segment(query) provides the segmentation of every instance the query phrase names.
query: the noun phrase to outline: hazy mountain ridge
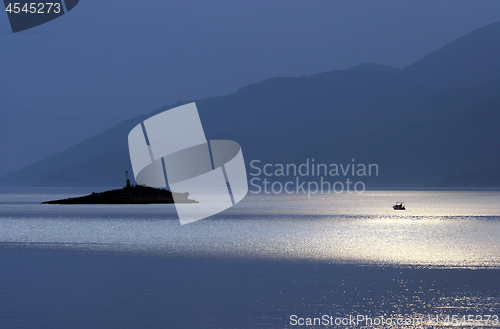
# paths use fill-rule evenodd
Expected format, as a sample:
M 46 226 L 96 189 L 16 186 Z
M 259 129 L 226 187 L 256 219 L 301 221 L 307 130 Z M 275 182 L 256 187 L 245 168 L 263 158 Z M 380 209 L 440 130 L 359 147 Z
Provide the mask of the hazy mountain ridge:
M 359 110 L 371 103 L 362 97 L 366 92 L 378 101 L 377 109 L 381 111 L 387 108 L 398 108 L 405 97 L 395 97 L 402 93 L 414 93 L 416 89 L 423 93 L 425 87 L 421 90 L 413 83 L 405 86 L 398 77 L 373 71 L 347 73 L 343 71 L 335 71 L 304 78 L 287 78 L 269 79 L 261 83 L 245 87 L 231 95 L 197 101 L 199 112 L 202 119 L 207 139 L 231 139 L 239 141 L 245 149 L 245 158 L 266 158 L 266 154 L 262 154 L 262 145 L 267 145 L 275 156 L 269 158 L 279 161 L 276 155 L 289 152 L 283 145 L 286 141 L 271 143 L 263 139 L 273 140 L 276 134 L 270 127 L 280 127 L 282 135 L 295 145 L 300 145 L 302 141 L 294 141 L 294 136 L 298 137 L 296 125 L 303 126 L 305 121 L 313 125 L 328 120 L 331 129 L 339 129 L 349 122 L 353 125 L 358 122 L 373 123 L 377 116 L 374 112 L 367 118 L 358 120 Z M 125 170 L 130 170 L 129 160 L 119 169 L 111 157 L 119 155 L 122 159 L 128 157 L 127 142 L 128 131 L 147 117 L 183 103 L 178 103 L 154 111 L 147 116 L 141 116 L 118 125 L 103 133 L 76 145 L 67 151 L 44 159 L 35 164 L 1 179 L 3 184 L 22 183 L 20 184 L 69 185 L 76 184 L 101 185 L 105 182 L 110 183 L 109 176 L 120 177 L 115 183 L 121 182 Z M 359 93 L 349 94 L 348 98 L 356 101 L 339 100 L 339 96 L 355 86 Z M 294 156 L 288 161 L 302 161 L 298 155 L 309 156 L 308 152 L 295 149 Z M 382 95 L 378 92 L 382 85 L 390 86 L 386 95 Z M 313 117 L 309 111 L 303 111 L 312 108 L 320 109 Z M 315 135 L 315 132 L 302 129 L 303 134 Z M 92 176 L 86 174 L 85 166 L 91 169 Z M 305 144 L 301 147 L 306 150 L 309 146 Z M 298 113 L 292 117 L 289 112 Z M 336 89 L 336 94 L 332 94 L 332 89 Z M 337 115 L 331 117 L 332 111 Z M 326 80 L 328 88 L 324 87 Z M 310 106 L 315 102 L 320 104 Z M 286 83 L 286 88 L 281 87 Z M 121 152 L 115 151 L 122 148 Z
M 66 167 L 80 164 L 91 158 L 97 157 L 116 150 L 118 144 L 121 148 L 128 147 L 125 139 L 125 144 L 122 137 L 124 131 L 132 129 L 136 124 L 136 120 L 143 120 L 147 117 L 144 115 L 136 118 L 127 120 L 115 126 L 100 134 L 94 136 L 69 148 L 68 150 L 48 156 L 28 166 L 0 178 L 0 184 L 7 185 L 37 185 L 41 183 L 41 177 L 52 172 L 54 172 Z
M 0 176 L 34 163 L 50 154 L 63 151 L 87 137 L 90 132 L 94 133 L 107 130 L 113 122 L 119 122 L 124 119 L 112 118 L 110 113 L 99 113 L 89 110 L 87 114 L 74 113 L 69 109 L 64 113 L 54 113 L 49 109 L 45 110 L 25 108 L 11 100 L 8 96 L 0 93 L 0 109 L 2 125 L 0 131 Z
M 444 89 L 448 88 L 467 87 L 475 85 L 480 85 L 499 78 L 500 76 L 500 65 L 498 65 L 498 56 L 500 53 L 500 22 L 498 22 L 478 29 L 461 37 L 408 66 L 401 71 L 405 77 Z
M 365 69 L 371 70 L 393 74 L 402 74 L 402 70 L 388 65 L 384 65 L 376 63 L 363 63 L 361 64 L 360 64 L 350 68 L 349 70 L 367 70 Z
M 500 65 L 495 63 L 488 76 L 481 75 L 482 69 L 475 64 L 463 63 L 463 72 L 455 69 L 463 56 L 469 54 L 470 44 L 489 45 L 488 40 L 500 36 L 500 23 L 479 29 L 453 42 L 402 70 L 372 63 L 359 65 L 348 70 L 327 72 L 307 77 L 287 78 L 273 78 L 241 88 L 234 94 L 196 101 L 207 139 L 228 139 L 238 141 L 242 146 L 246 162 L 256 159 L 272 163 L 302 163 L 307 158 L 315 158 L 319 162 L 349 163 L 353 157 L 357 162 L 378 163 L 381 169 L 380 177 L 370 180 L 376 185 L 428 185 L 452 175 L 495 167 L 500 163 L 500 156 L 487 151 L 500 148 L 500 135 L 496 126 L 500 118 Z M 147 117 L 184 103 L 176 103 L 126 121 L 63 152 L 48 157 L 32 165 L 0 178 L 0 185 L 123 185 L 124 170 L 131 171 L 127 147 L 128 131 Z M 491 46 L 497 52 L 488 52 L 489 59 L 500 57 L 500 47 Z M 438 73 L 443 74 L 443 80 L 437 81 L 434 76 Z M 436 71 L 436 63 L 443 63 L 442 68 Z M 450 81 L 461 86 L 453 89 Z

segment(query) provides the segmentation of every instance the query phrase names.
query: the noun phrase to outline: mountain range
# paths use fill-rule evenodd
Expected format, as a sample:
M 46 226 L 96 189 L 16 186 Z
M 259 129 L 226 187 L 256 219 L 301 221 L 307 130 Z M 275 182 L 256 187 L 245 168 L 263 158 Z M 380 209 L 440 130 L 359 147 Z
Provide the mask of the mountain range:
M 500 23 L 496 23 L 471 32 L 404 68 L 400 69 L 374 63 L 362 64 L 346 70 L 333 71 L 309 76 L 285 78 L 272 78 L 242 88 L 230 95 L 191 101 L 196 101 L 207 139 L 230 139 L 241 144 L 246 164 L 256 159 L 264 163 L 300 164 L 311 158 L 317 163 L 362 163 L 379 165 L 379 176 L 366 178 L 367 187 L 468 186 L 500 186 L 500 128 L 500 62 Z M 123 186 L 125 170 L 131 172 L 127 141 L 128 133 L 136 125 L 152 115 L 189 102 L 181 102 L 163 107 L 149 113 L 126 120 L 61 152 L 49 156 L 0 178 L 1 185 L 72 185 Z

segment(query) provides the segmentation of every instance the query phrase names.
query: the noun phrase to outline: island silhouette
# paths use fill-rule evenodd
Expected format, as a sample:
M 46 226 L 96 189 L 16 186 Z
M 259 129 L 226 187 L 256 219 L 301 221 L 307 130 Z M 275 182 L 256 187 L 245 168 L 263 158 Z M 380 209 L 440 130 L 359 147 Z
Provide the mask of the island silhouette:
M 143 185 L 131 185 L 130 181 L 127 176 L 127 181 L 126 186 L 120 189 L 111 190 L 98 193 L 93 193 L 89 195 L 64 199 L 42 202 L 42 204 L 125 204 L 161 204 L 184 203 L 198 203 L 198 201 L 189 199 L 189 192 L 180 193 L 172 192 L 170 190 L 155 188 Z

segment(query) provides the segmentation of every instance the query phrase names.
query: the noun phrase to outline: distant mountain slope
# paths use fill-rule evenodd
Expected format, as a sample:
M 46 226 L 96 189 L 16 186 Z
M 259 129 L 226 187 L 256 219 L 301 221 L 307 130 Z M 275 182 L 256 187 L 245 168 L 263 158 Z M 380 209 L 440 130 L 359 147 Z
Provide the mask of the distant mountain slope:
M 125 170 L 130 173 L 129 177 L 133 178 L 133 172 L 130 163 L 128 149 L 122 149 L 97 156 L 82 162 L 83 163 L 69 165 L 61 169 L 52 171 L 43 175 L 39 180 L 39 185 L 48 186 L 86 186 L 90 185 L 111 186 L 117 186 L 124 185 L 125 179 Z
M 500 147 L 500 131 L 496 128 L 500 119 L 500 80 L 480 87 L 464 88 L 444 91 L 427 88 L 405 80 L 401 76 L 370 70 L 348 70 L 326 73 L 305 78 L 287 78 L 271 79 L 243 88 L 231 95 L 203 100 L 197 102 L 207 138 L 236 140 L 242 145 L 246 162 L 257 159 L 265 163 L 302 163 L 308 158 L 314 158 L 317 163 L 350 163 L 353 158 L 359 163 L 378 163 L 381 176 L 365 180 L 373 186 L 400 186 L 432 184 L 447 175 L 489 168 L 500 163 L 500 154 L 489 151 Z M 118 186 L 123 185 L 124 170 L 131 171 L 127 147 L 127 137 L 130 129 L 149 116 L 144 115 L 124 122 L 103 133 L 62 152 L 0 179 L 3 185 L 101 185 Z M 171 107 L 155 110 L 150 116 Z
M 260 83 L 245 87 L 234 94 L 226 96 L 197 101 L 198 107 L 207 138 L 212 139 L 222 138 L 240 141 L 245 148 L 245 158 L 262 158 L 284 153 L 273 151 L 275 147 L 289 153 L 290 144 L 295 148 L 294 155 L 305 155 L 308 147 L 303 141 L 294 141 L 298 137 L 308 133 L 311 138 L 318 133 L 315 125 L 328 123 L 328 129 L 339 133 L 351 126 L 370 130 L 394 113 L 409 113 L 414 106 L 415 101 L 428 93 L 431 89 L 387 73 L 370 70 L 348 70 L 330 72 L 302 78 L 281 78 L 269 79 Z M 141 116 L 122 123 L 103 133 L 78 144 L 64 152 L 51 156 L 11 174 L 0 178 L 0 184 L 6 185 L 69 184 L 79 184 L 83 183 L 101 185 L 105 181 L 109 182 L 108 176 L 104 177 L 103 173 L 110 173 L 109 166 L 112 161 L 95 161 L 91 160 L 127 148 L 127 137 L 130 130 L 148 116 Z M 93 167 L 92 175 L 84 175 L 85 171 L 81 165 L 84 162 Z M 124 171 L 130 169 L 130 163 L 125 163 L 119 171 L 120 183 Z M 156 110 L 149 115 L 154 114 L 180 104 L 177 104 Z M 262 141 L 262 137 L 269 135 L 269 141 Z M 278 141 L 283 137 L 287 138 L 283 141 Z M 74 176 L 68 175 L 72 171 Z M 301 145 L 302 149 L 296 148 Z
M 140 116 L 132 120 L 125 121 L 105 131 L 71 147 L 65 151 L 44 158 L 31 165 L 22 168 L 0 178 L 0 185 L 37 185 L 42 183 L 41 179 L 43 176 L 70 166 L 78 165 L 88 160 L 120 149 L 128 147 L 126 143 L 126 134 L 124 140 L 124 132 L 130 130 L 135 126 L 136 122 L 146 118 L 146 116 Z M 79 177 L 73 179 L 88 179 L 84 174 Z M 70 183 L 66 183 L 62 185 L 67 185 Z
M 38 139 L 32 140 L 26 136 L 21 132 L 29 131 L 38 136 L 42 135 L 47 136 L 47 140 L 51 140 L 47 133 L 47 127 L 40 124 L 43 114 L 29 111 L 16 104 L 3 94 L 0 94 L 0 117 L 1 121 L 0 136 L 0 176 L 26 165 L 44 156 L 49 152 L 53 153 L 58 150 L 57 148 L 45 147 L 43 151 L 41 143 Z M 31 152 L 25 152 L 29 148 L 33 148 Z
M 11 101 L 8 96 L 0 94 L 0 176 L 33 163 L 49 154 L 62 151 L 89 136 L 89 134 L 105 130 L 114 122 L 119 122 L 124 119 L 112 118 L 110 113 L 99 113 L 92 111 L 76 114 L 70 110 L 64 113 L 56 113 L 24 108 Z
M 477 29 L 469 34 L 463 36 L 412 64 L 404 68 L 402 73 L 405 77 L 441 88 L 448 88 L 465 87 L 483 84 L 500 78 L 500 22 Z
M 348 70 L 371 70 L 393 74 L 401 74 L 403 70 L 388 65 L 384 65 L 376 63 L 365 63 L 354 66 Z
M 358 163 L 377 163 L 380 169 L 380 176 L 365 180 L 374 186 L 419 186 L 433 184 L 447 176 L 496 168 L 500 163 L 500 153 L 492 150 L 500 150 L 500 131 L 497 126 L 500 121 L 500 71 L 495 61 L 484 59 L 488 64 L 465 61 L 466 55 L 479 60 L 487 55 L 473 53 L 470 46 L 482 53 L 487 47 L 491 56 L 497 58 L 496 47 L 487 41 L 496 39 L 500 24 L 494 24 L 462 37 L 411 66 L 401 70 L 377 64 L 363 64 L 347 70 L 328 72 L 306 77 L 269 79 L 240 89 L 235 94 L 196 101 L 207 138 L 235 140 L 241 144 L 246 163 L 256 159 L 263 163 L 302 163 L 308 158 L 320 163 L 351 163 L 353 158 Z M 127 137 L 130 130 L 149 116 L 182 104 L 177 103 L 123 122 L 102 133 L 84 141 L 63 152 L 45 158 L 34 164 L 0 178 L 1 185 L 123 185 L 124 170 L 131 171 L 127 147 Z M 485 65 L 491 65 L 491 72 L 482 75 Z

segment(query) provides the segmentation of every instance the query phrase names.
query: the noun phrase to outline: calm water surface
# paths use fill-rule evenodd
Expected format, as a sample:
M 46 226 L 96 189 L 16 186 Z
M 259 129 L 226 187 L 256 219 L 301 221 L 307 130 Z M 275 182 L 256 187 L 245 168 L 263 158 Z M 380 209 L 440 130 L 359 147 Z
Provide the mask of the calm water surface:
M 373 191 L 362 194 L 318 195 L 308 198 L 302 195 L 249 195 L 240 204 L 212 218 L 181 226 L 173 205 L 40 205 L 42 201 L 82 195 L 103 189 L 0 188 L 0 328 L 338 328 L 449 328 L 447 323 L 384 326 L 362 323 L 344 326 L 292 326 L 289 317 L 354 316 L 413 318 L 500 315 L 500 191 Z M 398 200 L 407 204 L 407 211 L 393 211 L 392 206 Z M 481 328 L 499 328 L 490 324 Z
M 0 243 L 60 248 L 146 252 L 213 256 L 253 258 L 314 259 L 347 262 L 386 264 L 464 267 L 500 267 L 500 191 L 374 191 L 361 194 L 317 195 L 310 198 L 303 195 L 250 195 L 241 203 L 219 215 L 184 226 L 179 225 L 173 205 L 40 205 L 41 201 L 79 195 L 84 191 L 67 191 L 63 194 L 35 188 L 30 194 L 25 191 L 4 191 L 0 196 Z M 407 211 L 394 211 L 391 207 L 395 201 L 405 201 Z

